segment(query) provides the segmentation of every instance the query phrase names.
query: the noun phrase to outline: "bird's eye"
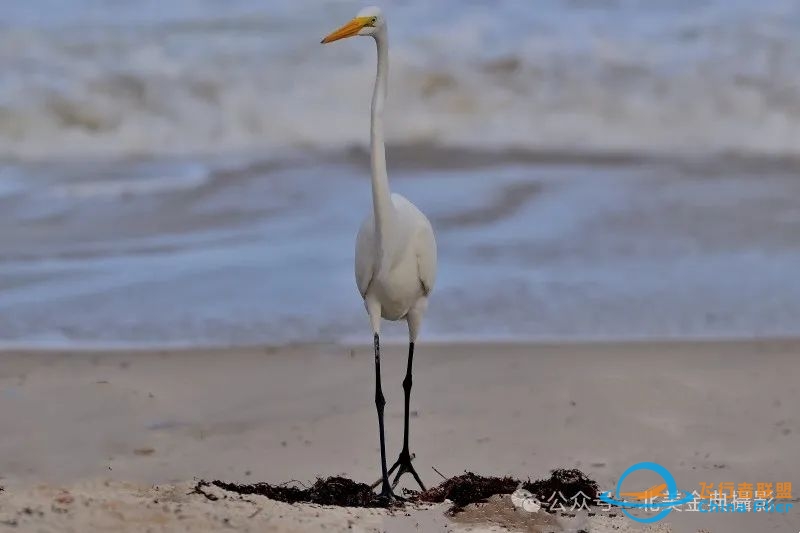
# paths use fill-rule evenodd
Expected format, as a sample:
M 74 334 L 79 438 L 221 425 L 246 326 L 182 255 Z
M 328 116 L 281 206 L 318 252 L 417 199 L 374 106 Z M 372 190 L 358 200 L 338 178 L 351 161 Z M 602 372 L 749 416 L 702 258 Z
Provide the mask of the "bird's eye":
M 374 26 L 377 22 L 377 17 L 372 17 L 371 24 Z

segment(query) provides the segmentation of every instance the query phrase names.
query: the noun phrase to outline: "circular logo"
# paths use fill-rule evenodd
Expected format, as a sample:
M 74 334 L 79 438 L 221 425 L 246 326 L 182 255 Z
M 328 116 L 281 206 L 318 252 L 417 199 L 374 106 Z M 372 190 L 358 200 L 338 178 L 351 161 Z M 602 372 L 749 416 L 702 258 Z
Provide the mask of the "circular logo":
M 633 502 L 613 500 L 609 493 L 600 494 L 599 500 L 622 508 L 623 513 L 631 519 L 641 523 L 652 523 L 661 520 L 671 513 L 674 507 L 689 502 L 694 498 L 690 495 L 686 495 L 683 499 L 679 499 L 679 491 L 675 480 L 671 473 L 664 467 L 656 463 L 650 462 L 641 462 L 630 467 L 621 476 L 616 487 L 616 495 L 621 494 L 622 483 L 631 474 L 642 470 L 654 472 L 660 476 L 666 485 L 667 495 L 667 501 L 661 502 L 646 501 L 642 502 Z M 635 516 L 627 511 L 631 508 L 663 509 L 653 516 L 644 518 Z

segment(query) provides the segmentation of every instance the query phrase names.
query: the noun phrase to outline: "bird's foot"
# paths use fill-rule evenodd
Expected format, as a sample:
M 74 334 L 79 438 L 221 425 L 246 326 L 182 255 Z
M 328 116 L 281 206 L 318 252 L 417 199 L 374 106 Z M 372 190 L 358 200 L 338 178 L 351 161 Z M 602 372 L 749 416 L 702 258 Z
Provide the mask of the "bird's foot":
M 412 461 L 415 456 L 406 449 L 404 449 L 400 454 L 397 460 L 389 470 L 389 475 L 396 469 L 398 469 L 392 484 L 392 489 L 396 488 L 402 475 L 406 473 L 411 473 L 423 492 L 427 490 L 426 489 L 419 476 L 412 464 Z
M 406 501 L 405 498 L 400 497 L 394 494 L 394 493 L 388 482 L 388 477 L 387 480 L 383 482 L 382 491 L 376 496 L 381 505 L 386 507 L 390 507 L 399 503 Z

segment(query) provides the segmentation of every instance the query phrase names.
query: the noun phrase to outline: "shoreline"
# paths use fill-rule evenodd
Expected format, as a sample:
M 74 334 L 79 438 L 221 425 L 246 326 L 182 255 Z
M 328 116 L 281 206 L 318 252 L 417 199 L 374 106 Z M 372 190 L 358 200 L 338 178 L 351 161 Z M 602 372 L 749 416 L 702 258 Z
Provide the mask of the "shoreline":
M 741 349 L 767 345 L 779 347 L 783 346 L 800 345 L 800 335 L 758 336 L 753 335 L 656 337 L 576 337 L 569 338 L 551 337 L 477 336 L 473 338 L 458 336 L 438 336 L 427 340 L 422 334 L 417 344 L 433 347 L 484 347 L 488 346 L 525 347 L 535 349 L 565 347 L 649 347 L 656 346 L 697 347 L 709 345 L 727 345 Z M 95 354 L 102 353 L 110 355 L 163 353 L 170 354 L 224 352 L 239 352 L 295 350 L 300 349 L 359 349 L 372 347 L 372 340 L 361 342 L 351 338 L 341 341 L 303 341 L 279 343 L 211 344 L 167 343 L 162 344 L 108 343 L 69 343 L 60 345 L 29 343 L 0 343 L 0 356 L 11 354 Z M 381 346 L 407 346 L 407 338 L 393 334 L 385 338 L 381 335 Z

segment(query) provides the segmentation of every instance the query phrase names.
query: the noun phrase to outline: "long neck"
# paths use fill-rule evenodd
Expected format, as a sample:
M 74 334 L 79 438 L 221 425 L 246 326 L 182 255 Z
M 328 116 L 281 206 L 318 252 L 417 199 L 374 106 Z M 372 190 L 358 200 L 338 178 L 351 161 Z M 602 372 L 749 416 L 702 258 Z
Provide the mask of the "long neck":
M 377 73 L 371 107 L 371 164 L 373 205 L 379 258 L 382 259 L 391 226 L 391 219 L 394 214 L 394 209 L 391 201 L 386 164 L 383 124 L 383 111 L 387 93 L 388 69 L 388 40 L 385 25 L 375 36 L 377 48 Z

